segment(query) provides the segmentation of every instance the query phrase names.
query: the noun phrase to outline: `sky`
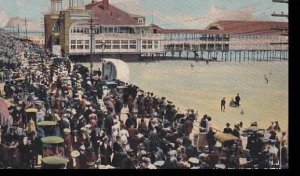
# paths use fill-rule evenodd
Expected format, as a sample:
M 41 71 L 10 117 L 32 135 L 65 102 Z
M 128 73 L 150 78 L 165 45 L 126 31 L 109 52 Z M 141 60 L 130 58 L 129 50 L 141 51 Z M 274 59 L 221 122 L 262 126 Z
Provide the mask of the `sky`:
M 109 0 L 110 3 L 123 10 L 134 14 L 147 16 L 146 23 L 149 24 L 154 23 L 164 28 L 178 28 L 203 29 L 210 23 L 219 20 L 249 20 L 272 21 L 283 21 L 287 22 L 287 18 L 277 17 L 273 17 L 270 15 L 274 12 L 279 13 L 283 12 L 288 14 L 288 4 L 284 3 L 273 3 L 272 0 Z M 10 18 L 16 16 L 33 20 L 42 24 L 43 22 L 43 15 L 45 12 L 50 10 L 50 0 L 0 0 L 0 28 L 8 22 Z M 68 0 L 64 0 L 64 8 L 68 8 Z M 84 0 L 86 4 L 91 2 L 91 0 Z

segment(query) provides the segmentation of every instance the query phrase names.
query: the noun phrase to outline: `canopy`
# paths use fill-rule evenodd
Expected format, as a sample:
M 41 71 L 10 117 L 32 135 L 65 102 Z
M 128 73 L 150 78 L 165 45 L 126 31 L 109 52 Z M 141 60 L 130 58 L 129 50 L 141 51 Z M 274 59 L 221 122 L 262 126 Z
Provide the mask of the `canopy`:
M 232 141 L 230 140 L 235 140 L 239 139 L 239 138 L 230 134 L 218 132 L 219 133 L 217 133 L 214 135 L 217 140 L 221 142 Z
M 6 124 L 7 121 L 9 117 L 9 113 L 7 105 L 4 100 L 0 98 L 0 123 L 1 125 Z
M 104 70 L 102 70 L 102 73 L 105 78 L 106 74 L 108 77 L 110 74 L 110 78 L 117 79 L 126 82 L 130 81 L 129 80 L 129 68 L 127 64 L 123 61 L 118 59 L 113 59 L 105 58 L 103 59 L 104 63 Z
M 25 112 L 30 113 L 39 111 L 35 108 L 28 108 L 30 109 L 26 109 Z
M 40 121 L 42 122 L 37 122 L 37 125 L 40 126 L 52 126 L 57 124 L 57 122 L 55 121 Z
M 64 141 L 64 139 L 60 137 L 56 136 L 47 136 L 49 137 L 45 137 L 40 140 L 45 144 L 57 144 L 65 142 Z
M 46 164 L 53 165 L 67 164 L 69 161 L 69 159 L 65 157 L 59 156 L 48 156 L 50 157 L 46 157 L 42 158 L 42 162 Z

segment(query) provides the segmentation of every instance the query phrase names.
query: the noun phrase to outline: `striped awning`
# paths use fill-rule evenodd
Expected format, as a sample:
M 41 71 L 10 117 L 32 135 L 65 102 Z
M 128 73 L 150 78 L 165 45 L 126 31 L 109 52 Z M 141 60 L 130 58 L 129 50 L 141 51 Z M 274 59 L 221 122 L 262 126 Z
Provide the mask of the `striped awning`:
M 6 124 L 6 122 L 9 118 L 9 113 L 7 105 L 4 100 L 0 98 L 0 116 L 1 116 L 0 120 L 0 124 Z

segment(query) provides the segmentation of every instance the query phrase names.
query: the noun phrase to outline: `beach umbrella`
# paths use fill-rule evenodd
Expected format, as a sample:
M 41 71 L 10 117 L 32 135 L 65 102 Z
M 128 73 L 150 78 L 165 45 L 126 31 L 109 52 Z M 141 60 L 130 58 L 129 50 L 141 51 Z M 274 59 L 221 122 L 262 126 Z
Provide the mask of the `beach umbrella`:
M 0 116 L 1 116 L 0 120 L 0 124 L 2 125 L 6 124 L 9 118 L 9 113 L 7 105 L 4 100 L 0 98 Z

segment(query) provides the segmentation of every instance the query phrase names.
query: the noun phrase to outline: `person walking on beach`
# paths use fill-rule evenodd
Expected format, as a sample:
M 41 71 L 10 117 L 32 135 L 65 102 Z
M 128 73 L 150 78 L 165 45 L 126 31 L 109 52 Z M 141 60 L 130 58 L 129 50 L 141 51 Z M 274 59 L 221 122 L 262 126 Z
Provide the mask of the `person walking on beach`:
M 235 98 L 235 102 L 238 108 L 239 108 L 240 104 L 241 103 L 239 103 L 241 99 L 239 95 L 239 92 Z
M 268 84 L 268 77 L 267 79 L 266 75 L 264 75 L 265 81 L 266 79 L 266 84 Z
M 225 96 L 221 101 L 221 112 L 225 112 L 225 103 L 226 105 Z

